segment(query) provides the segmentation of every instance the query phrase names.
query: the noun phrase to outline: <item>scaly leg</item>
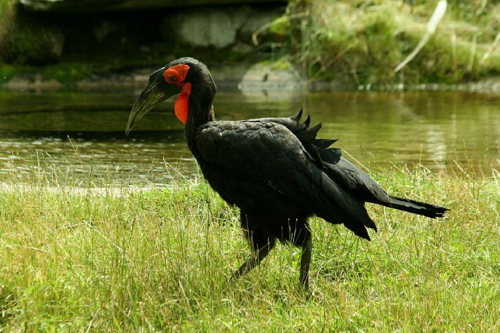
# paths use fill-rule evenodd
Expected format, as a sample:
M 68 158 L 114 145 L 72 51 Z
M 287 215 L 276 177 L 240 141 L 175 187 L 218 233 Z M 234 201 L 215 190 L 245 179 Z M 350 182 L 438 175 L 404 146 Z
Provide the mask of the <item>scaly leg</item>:
M 246 232 L 252 251 L 250 258 L 245 261 L 237 271 L 232 274 L 231 280 L 234 280 L 239 277 L 248 273 L 254 268 L 259 265 L 262 260 L 267 256 L 270 250 L 274 247 L 275 241 L 270 239 L 266 239 L 260 235 L 251 232 L 251 226 L 249 222 L 249 217 L 245 211 L 241 210 L 240 215 L 242 229 Z
M 253 250 L 250 258 L 245 261 L 237 271 L 233 273 L 231 280 L 235 280 L 241 276 L 246 274 L 254 268 L 259 265 L 262 260 L 266 257 L 274 245 L 268 242 L 266 245 L 260 248 Z
M 312 249 L 312 239 L 310 234 L 308 234 L 302 247 L 302 253 L 300 271 L 300 284 L 301 288 L 305 291 L 309 291 L 309 269 L 311 261 Z

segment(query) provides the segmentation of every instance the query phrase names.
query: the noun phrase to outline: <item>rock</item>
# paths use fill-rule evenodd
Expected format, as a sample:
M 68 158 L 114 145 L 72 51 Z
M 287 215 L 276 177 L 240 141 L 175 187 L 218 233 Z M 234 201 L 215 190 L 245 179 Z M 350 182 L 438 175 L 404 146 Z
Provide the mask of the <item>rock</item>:
M 250 6 L 246 5 L 245 5 L 237 7 L 233 6 L 232 7 L 228 7 L 228 13 L 231 17 L 232 26 L 239 30 L 245 25 L 248 20 L 248 16 L 252 15 L 253 10 Z
M 46 80 L 40 77 L 40 76 L 41 75 L 37 76 L 34 83 L 33 84 L 33 89 L 37 91 L 57 90 L 62 88 L 63 85 L 59 82 L 57 80 L 53 79 Z
M 254 47 L 251 45 L 245 43 L 237 42 L 233 47 L 232 45 L 231 51 L 235 53 L 244 54 L 248 54 L 254 51 Z
M 41 75 L 37 75 L 33 78 L 29 79 L 20 77 L 15 77 L 8 81 L 4 86 L 6 89 L 14 91 L 34 90 L 37 91 L 52 91 L 56 90 L 61 89 L 63 85 L 59 82 L 54 79 L 44 80 Z
M 231 18 L 227 9 L 219 8 L 209 8 L 204 10 L 198 9 L 194 9 L 178 12 L 174 15 L 170 15 L 164 19 L 161 28 L 161 33 L 165 40 L 169 40 L 173 37 L 178 43 L 195 47 L 213 47 L 217 49 L 221 49 L 230 46 L 236 42 L 237 27 L 233 25 Z
M 194 47 L 212 47 L 216 49 L 222 49 L 233 45 L 234 52 L 241 53 L 250 53 L 254 48 L 249 46 L 252 34 L 261 27 L 271 22 L 282 15 L 282 11 L 274 7 L 258 7 L 258 9 L 242 6 L 236 7 L 230 6 L 228 7 L 212 7 L 201 9 L 197 8 L 187 9 L 180 11 L 175 11 L 170 14 L 163 20 L 161 28 L 161 34 L 164 40 L 182 44 Z
M 25 79 L 21 78 L 14 77 L 6 84 L 6 88 L 10 90 L 17 90 L 21 91 L 26 90 L 31 88 L 31 82 Z
M 497 77 L 492 77 L 484 79 L 478 82 L 478 83 L 474 85 L 475 91 L 480 91 L 485 92 L 483 91 L 499 94 L 500 92 L 500 76 L 495 76 Z
M 63 52 L 65 37 L 60 28 L 50 24 L 43 24 L 39 22 L 32 22 L 27 19 L 18 19 L 9 27 L 9 31 L 0 35 L 0 55 L 3 60 L 8 63 L 29 64 L 37 65 L 57 62 L 60 58 Z
M 116 32 L 120 30 L 120 28 L 117 23 L 106 19 L 101 19 L 93 28 L 95 37 L 98 42 L 100 42 L 104 41 L 107 37 Z
M 288 91 L 302 90 L 306 88 L 306 82 L 289 61 L 282 59 L 275 62 L 264 62 L 258 63 L 249 68 L 243 77 L 238 87 L 243 91 L 262 90 L 270 91 L 277 90 L 290 90 Z

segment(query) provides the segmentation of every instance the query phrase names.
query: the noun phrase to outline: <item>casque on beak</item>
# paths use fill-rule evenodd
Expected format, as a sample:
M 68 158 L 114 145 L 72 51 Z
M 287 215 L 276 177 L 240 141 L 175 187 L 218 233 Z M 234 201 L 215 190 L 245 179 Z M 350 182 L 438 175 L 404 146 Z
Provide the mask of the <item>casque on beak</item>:
M 180 93 L 179 87 L 175 85 L 167 83 L 164 78 L 163 75 L 165 68 L 161 68 L 155 72 L 150 76 L 148 84 L 137 99 L 132 108 L 125 130 L 127 136 L 134 126 L 139 120 L 141 118 L 150 111 L 157 105 L 169 98 Z

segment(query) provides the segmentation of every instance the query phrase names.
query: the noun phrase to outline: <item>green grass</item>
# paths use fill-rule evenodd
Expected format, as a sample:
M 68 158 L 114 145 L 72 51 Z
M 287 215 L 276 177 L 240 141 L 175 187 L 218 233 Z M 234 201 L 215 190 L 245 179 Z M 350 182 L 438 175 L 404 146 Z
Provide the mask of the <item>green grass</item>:
M 341 226 L 332 226 L 318 219 L 312 221 L 314 244 L 311 278 L 312 297 L 307 298 L 298 291 L 298 264 L 300 250 L 279 245 L 258 269 L 234 283 L 227 282 L 230 274 L 247 256 L 248 250 L 239 230 L 237 210 L 227 206 L 205 183 L 176 184 L 172 189 L 135 192 L 125 189 L 94 191 L 84 189 L 76 191 L 69 182 L 53 175 L 33 174 L 27 185 L 21 185 L 15 176 L 1 188 L 0 199 L 0 331 L 80 331 L 182 330 L 317 331 L 325 329 L 339 331 L 500 331 L 500 270 L 498 177 L 450 172 L 433 173 L 422 167 L 411 171 L 394 168 L 372 175 L 392 193 L 444 205 L 452 209 L 445 219 L 434 220 L 370 205 L 370 213 L 379 227 L 379 233 L 372 233 L 372 243 L 361 240 Z

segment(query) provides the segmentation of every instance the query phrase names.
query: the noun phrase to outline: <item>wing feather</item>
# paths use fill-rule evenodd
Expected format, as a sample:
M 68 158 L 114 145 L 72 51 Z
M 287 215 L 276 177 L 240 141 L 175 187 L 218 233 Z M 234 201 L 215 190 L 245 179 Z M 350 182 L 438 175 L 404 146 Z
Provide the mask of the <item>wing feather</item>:
M 304 202 L 314 213 L 332 223 L 343 223 L 361 237 L 370 239 L 364 226 L 375 228 L 374 223 L 369 217 L 361 201 L 348 193 L 343 187 L 341 183 L 337 183 L 315 160 L 326 160 L 332 162 L 337 159 L 332 157 L 339 155 L 336 150 L 331 150 L 315 147 L 315 153 L 308 152 L 298 137 L 284 125 L 263 119 L 259 121 L 255 120 L 235 122 L 210 122 L 199 129 L 195 140 L 198 151 L 206 163 L 215 165 L 226 170 L 237 170 L 246 179 L 263 184 L 272 184 L 271 188 L 278 191 L 294 202 L 300 203 Z M 308 131 L 315 135 L 307 138 L 311 140 L 315 139 L 320 126 L 315 126 Z

